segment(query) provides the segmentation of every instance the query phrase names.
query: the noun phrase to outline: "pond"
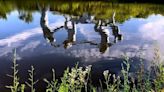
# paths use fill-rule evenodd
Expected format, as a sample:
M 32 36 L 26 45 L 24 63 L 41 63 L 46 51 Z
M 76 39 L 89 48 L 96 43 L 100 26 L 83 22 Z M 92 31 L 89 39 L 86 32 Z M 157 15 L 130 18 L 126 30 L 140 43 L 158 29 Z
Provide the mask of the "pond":
M 19 70 L 22 81 L 27 80 L 28 74 L 27 70 L 29 69 L 32 64 L 35 68 L 36 74 L 36 78 L 40 80 L 44 78 L 50 78 L 51 74 L 51 70 L 53 67 L 56 71 L 57 78 L 58 77 L 62 76 L 64 70 L 68 67 L 74 66 L 78 62 L 80 66 L 92 65 L 92 79 L 97 81 L 101 77 L 104 70 L 111 70 L 109 71 L 118 75 L 120 74 L 121 66 L 122 61 L 123 63 L 123 55 L 127 55 L 131 60 L 131 67 L 130 71 L 135 72 L 138 65 L 140 65 L 140 58 L 144 58 L 145 69 L 147 69 L 151 63 L 154 53 L 154 48 L 157 47 L 160 49 L 161 54 L 164 54 L 164 49 L 163 47 L 164 43 L 163 39 L 164 33 L 164 5 L 150 4 L 117 4 L 105 2 L 53 2 L 39 1 L 41 2 L 33 1 L 0 1 L 0 70 L 0 90 L 5 90 L 2 92 L 8 92 L 5 88 L 5 86 L 10 84 L 11 78 L 6 77 L 6 74 L 11 74 L 12 72 L 11 68 L 12 64 L 13 54 L 13 49 L 17 49 L 17 62 L 19 65 Z M 45 85 L 40 83 L 39 87 Z M 37 90 L 43 90 L 42 88 Z

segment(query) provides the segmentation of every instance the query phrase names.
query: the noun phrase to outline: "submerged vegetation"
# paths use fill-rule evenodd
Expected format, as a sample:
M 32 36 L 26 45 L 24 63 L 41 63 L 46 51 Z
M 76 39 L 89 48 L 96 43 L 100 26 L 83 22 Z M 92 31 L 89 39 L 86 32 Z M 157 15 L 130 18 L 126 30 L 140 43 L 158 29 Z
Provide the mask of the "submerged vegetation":
M 124 61 L 122 65 L 121 75 L 117 76 L 115 74 L 111 74 L 109 70 L 105 70 L 103 73 L 104 80 L 100 80 L 100 84 L 99 86 L 95 86 L 93 85 L 91 79 L 90 81 L 91 76 L 91 74 L 90 76 L 92 66 L 90 65 L 85 67 L 79 67 L 77 63 L 76 66 L 72 68 L 67 68 L 64 73 L 62 78 L 60 79 L 56 79 L 55 76 L 55 71 L 56 70 L 52 69 L 52 80 L 49 80 L 45 78 L 42 80 L 47 83 L 47 87 L 45 87 L 45 92 L 163 92 L 164 84 L 164 67 L 162 63 L 161 62 L 160 55 L 158 49 L 155 49 L 154 58 L 152 66 L 150 67 L 150 71 L 145 71 L 143 66 L 145 65 L 141 64 L 140 68 L 136 74 L 136 76 L 130 76 L 130 72 L 129 71 L 131 66 L 129 62 L 130 58 L 126 56 L 124 56 Z M 13 84 L 10 86 L 6 86 L 6 88 L 8 88 L 13 92 L 26 92 L 24 91 L 28 88 L 32 89 L 31 90 L 30 92 L 36 92 L 37 88 L 35 91 L 34 85 L 37 86 L 38 79 L 37 81 L 35 81 L 34 76 L 34 68 L 35 67 L 31 66 L 31 70 L 28 70 L 29 74 L 29 82 L 21 83 L 19 81 L 20 77 L 18 75 L 18 65 L 16 61 L 16 49 L 14 52 L 13 67 L 12 66 L 13 71 L 13 75 L 7 75 L 13 79 Z

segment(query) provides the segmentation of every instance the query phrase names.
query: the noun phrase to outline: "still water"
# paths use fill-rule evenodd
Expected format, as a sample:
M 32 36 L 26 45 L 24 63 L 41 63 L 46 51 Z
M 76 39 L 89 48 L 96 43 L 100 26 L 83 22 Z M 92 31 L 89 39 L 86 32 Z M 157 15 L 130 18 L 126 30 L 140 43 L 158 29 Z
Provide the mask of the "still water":
M 159 47 L 161 54 L 164 54 L 164 49 L 163 47 L 164 43 L 163 39 L 164 33 L 164 10 L 163 5 L 141 4 L 112 4 L 105 2 L 63 2 L 50 2 L 52 3 L 44 2 L 26 2 L 27 4 L 22 3 L 24 2 L 4 1 L 0 1 L 1 8 L 2 10 L 0 14 L 0 89 L 4 90 L 4 86 L 10 84 L 8 83 L 12 80 L 5 75 L 13 73 L 10 68 L 12 66 L 13 50 L 15 47 L 17 50 L 17 61 L 19 65 L 19 69 L 22 80 L 27 80 L 27 71 L 32 64 L 36 70 L 36 76 L 40 81 L 44 78 L 50 78 L 51 74 L 51 70 L 53 67 L 56 71 L 57 77 L 62 76 L 63 71 L 68 67 L 72 67 L 78 62 L 80 66 L 92 65 L 93 70 L 92 75 L 94 80 L 102 76 L 101 72 L 107 69 L 116 74 L 120 75 L 121 65 L 122 61 L 125 54 L 131 58 L 131 72 L 135 72 L 137 67 L 140 63 L 139 59 L 140 57 L 144 59 L 145 66 L 146 70 L 150 64 L 150 62 L 153 58 L 153 52 L 155 47 Z

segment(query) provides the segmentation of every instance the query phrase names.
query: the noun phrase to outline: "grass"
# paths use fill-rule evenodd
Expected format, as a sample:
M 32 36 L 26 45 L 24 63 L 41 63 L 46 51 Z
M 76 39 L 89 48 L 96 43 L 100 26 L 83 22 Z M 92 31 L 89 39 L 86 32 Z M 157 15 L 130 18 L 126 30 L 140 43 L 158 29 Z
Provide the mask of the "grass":
M 155 49 L 154 54 L 154 58 L 151 68 L 150 66 L 150 71 L 146 71 L 145 72 L 143 62 L 141 65 L 139 70 L 136 74 L 136 77 L 129 76 L 129 71 L 131 66 L 129 62 L 130 58 L 126 56 L 124 56 L 124 61 L 122 65 L 121 75 L 119 76 L 110 73 L 108 69 L 103 72 L 104 80 L 100 80 L 100 86 L 96 87 L 97 86 L 93 86 L 92 82 L 90 80 L 90 75 L 92 66 L 80 67 L 76 63 L 75 67 L 71 68 L 67 68 L 64 72 L 63 76 L 60 80 L 56 79 L 55 75 L 55 71 L 56 70 L 52 69 L 52 80 L 49 80 L 45 78 L 42 80 L 47 83 L 47 86 L 45 92 L 164 92 L 164 67 L 162 63 L 161 62 L 159 51 L 158 49 Z M 33 66 L 31 66 L 31 70 L 28 70 L 29 74 L 29 82 L 25 82 L 25 84 L 20 84 L 19 81 L 18 72 L 19 74 L 17 67 L 19 66 L 16 62 L 16 50 L 14 50 L 14 55 L 12 71 L 13 69 L 13 75 L 7 75 L 13 79 L 13 84 L 5 87 L 8 88 L 13 92 L 23 92 L 27 89 L 25 88 L 29 88 L 32 90 L 29 92 L 36 92 L 34 85 L 37 86 L 38 79 L 37 81 L 35 81 L 34 76 L 35 71 Z

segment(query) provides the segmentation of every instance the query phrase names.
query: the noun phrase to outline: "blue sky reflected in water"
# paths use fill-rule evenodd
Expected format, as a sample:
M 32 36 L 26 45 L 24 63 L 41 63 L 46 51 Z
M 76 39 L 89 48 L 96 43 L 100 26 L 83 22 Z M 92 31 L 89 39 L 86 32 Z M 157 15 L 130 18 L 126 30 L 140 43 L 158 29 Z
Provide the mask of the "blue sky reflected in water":
M 140 49 L 144 49 L 143 51 L 148 58 L 145 59 L 151 59 L 152 53 L 154 47 L 156 42 L 158 43 L 160 48 L 163 54 L 164 51 L 162 47 L 164 44 L 164 42 L 162 38 L 164 35 L 164 16 L 160 15 L 161 14 L 155 15 L 151 15 L 148 17 L 144 19 L 145 18 L 132 18 L 119 25 L 119 26 L 124 37 L 124 40 L 113 45 L 103 54 L 99 52 L 99 47 L 97 46 L 92 46 L 89 44 L 81 44 L 75 45 L 72 47 L 68 49 L 64 49 L 62 46 L 57 48 L 52 47 L 44 38 L 42 33 L 42 29 L 40 27 L 40 16 L 39 12 L 33 13 L 34 17 L 34 21 L 32 23 L 28 24 L 27 24 L 22 21 L 18 19 L 18 13 L 15 11 L 8 16 L 8 20 L 7 21 L 3 20 L 0 20 L 0 30 L 2 30 L 0 36 L 0 57 L 6 56 L 11 54 L 12 50 L 12 49 L 17 48 L 19 53 L 18 54 L 18 55 L 20 59 L 24 57 L 31 57 L 31 58 L 36 56 L 47 54 L 59 53 L 64 55 L 73 57 L 78 58 L 80 58 L 81 62 L 90 63 L 98 61 L 102 59 L 110 60 L 114 57 L 120 58 L 124 53 L 126 53 L 131 57 L 133 57 L 139 54 L 138 51 Z M 94 30 L 94 24 L 77 24 L 77 41 L 85 40 L 89 40 L 94 42 L 96 43 L 100 43 L 100 35 L 96 32 Z M 61 25 L 63 25 L 64 17 L 60 15 L 54 15 L 50 13 L 49 14 L 48 16 L 49 20 L 49 24 L 51 28 L 52 29 L 57 27 Z M 63 29 L 59 30 L 61 31 L 55 33 L 54 36 L 56 39 L 56 43 L 61 44 L 67 37 L 67 32 Z M 109 28 L 108 30 L 110 34 L 110 39 L 112 42 L 113 38 L 111 35 L 111 29 Z
M 152 60 L 154 48 L 157 43 L 160 48 L 161 54 L 164 55 L 164 51 L 163 47 L 164 43 L 163 39 L 164 33 L 164 16 L 160 15 L 161 14 L 155 15 L 151 15 L 146 18 L 131 18 L 127 20 L 121 24 L 117 23 L 119 26 L 121 31 L 120 32 L 123 36 L 123 40 L 118 42 L 107 48 L 107 49 L 103 55 L 100 51 L 100 47 L 101 37 L 100 33 L 96 32 L 94 29 L 95 24 L 92 23 L 88 24 L 84 24 L 78 23 L 76 26 L 76 40 L 77 44 L 65 50 L 63 43 L 67 38 L 68 33 L 66 29 L 61 29 L 54 33 L 53 35 L 56 40 L 55 43 L 61 45 L 58 47 L 53 47 L 44 37 L 42 29 L 40 26 L 40 17 L 41 17 L 39 12 L 34 13 L 34 21 L 28 24 L 18 19 L 18 13 L 13 12 L 11 15 L 8 15 L 8 19 L 5 23 L 4 20 L 0 20 L 0 31 L 2 32 L 0 35 L 0 71 L 0 75 L 6 80 L 0 80 L 0 84 L 5 84 L 7 80 L 5 75 L 10 73 L 10 68 L 12 63 L 11 63 L 13 55 L 12 51 L 15 47 L 17 50 L 17 62 L 19 63 L 19 67 L 22 71 L 23 76 L 25 76 L 26 72 L 32 64 L 39 71 L 35 71 L 39 77 L 38 79 L 43 78 L 50 73 L 49 70 L 55 68 L 57 76 L 62 76 L 63 71 L 68 67 L 74 66 L 78 61 L 80 66 L 84 66 L 89 64 L 93 64 L 93 75 L 96 79 L 104 70 L 109 70 L 119 76 L 121 70 L 121 66 L 123 59 L 121 55 L 126 54 L 135 62 L 131 62 L 131 67 L 130 72 L 134 72 L 137 71 L 136 67 L 140 64 L 139 59 L 140 54 L 142 51 L 143 55 L 142 56 L 145 60 L 144 64 L 146 69 L 149 69 L 150 61 Z M 56 28 L 64 24 L 65 18 L 61 15 L 54 15 L 49 12 L 48 15 L 49 25 L 50 29 Z M 114 39 L 111 28 L 106 28 L 105 32 L 109 34 L 109 41 L 112 43 Z M 86 40 L 91 41 L 99 45 L 92 45 L 88 43 L 79 43 Z M 13 29 L 16 31 L 11 31 L 13 26 L 17 26 Z M 13 18 L 11 20 L 10 16 Z M 11 23 L 13 25 L 8 25 Z

